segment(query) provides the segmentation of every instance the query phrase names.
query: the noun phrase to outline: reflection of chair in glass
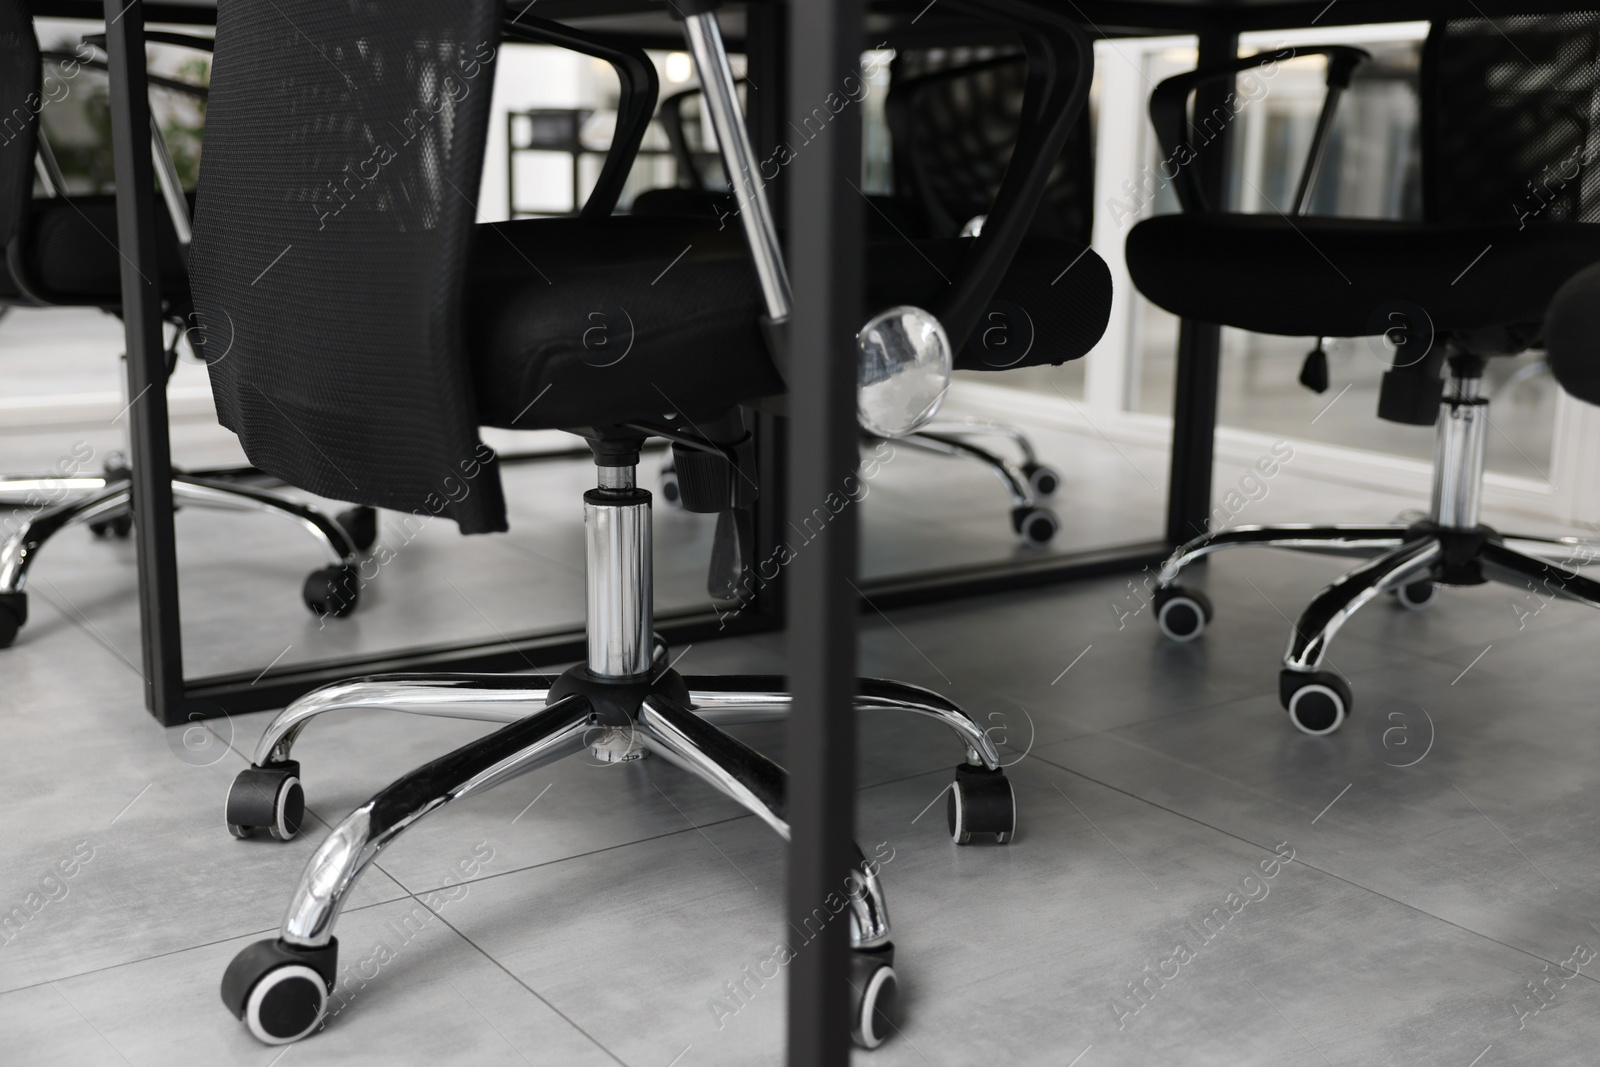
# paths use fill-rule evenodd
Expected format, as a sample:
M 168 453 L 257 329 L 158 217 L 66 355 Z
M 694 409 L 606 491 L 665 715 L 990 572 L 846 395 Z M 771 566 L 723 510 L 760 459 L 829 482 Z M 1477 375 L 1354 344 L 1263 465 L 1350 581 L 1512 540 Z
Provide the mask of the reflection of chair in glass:
M 1159 85 L 1150 111 L 1163 149 L 1180 166 L 1175 179 L 1185 212 L 1144 221 L 1130 233 L 1126 253 L 1135 284 L 1154 302 L 1181 317 L 1289 336 L 1387 337 L 1398 349 L 1381 389 L 1378 417 L 1401 423 L 1437 426 L 1432 509 L 1418 521 L 1385 525 L 1245 526 L 1208 532 L 1181 547 L 1164 565 L 1155 599 L 1160 627 L 1171 639 L 1192 640 L 1204 630 L 1213 610 L 1202 594 L 1176 584 L 1182 567 L 1221 548 L 1260 545 L 1372 558 L 1319 593 L 1297 622 L 1283 661 L 1279 695 L 1295 726 L 1310 734 L 1337 730 L 1352 704 L 1348 683 L 1324 665 L 1330 641 L 1354 612 L 1384 592 L 1409 609 L 1432 604 L 1440 587 L 1502 581 L 1545 600 L 1556 594 L 1600 607 L 1600 585 L 1575 570 L 1597 560 L 1600 549 L 1571 539 L 1503 535 L 1479 522 L 1489 405 L 1479 388 L 1487 359 L 1539 347 L 1546 305 L 1565 279 L 1600 256 L 1600 203 L 1590 162 L 1600 108 L 1600 13 L 1582 13 L 1443 20 L 1432 25 L 1420 72 L 1424 218 L 1422 222 L 1274 215 L 1248 216 L 1209 210 L 1190 164 L 1210 117 L 1190 123 L 1186 99 L 1198 84 L 1287 58 L 1269 53 L 1210 71 L 1180 75 Z M 1339 89 L 1362 56 L 1353 49 L 1313 49 L 1329 53 L 1329 100 L 1292 215 L 1306 202 Z
M 221 4 L 193 262 L 196 310 L 235 323 L 232 353 L 209 366 L 220 417 L 260 467 L 317 493 L 454 519 L 465 534 L 504 530 L 507 516 L 495 458 L 479 441 L 479 427 L 568 430 L 586 439 L 598 484 L 585 494 L 587 660 L 553 680 L 527 675 L 400 674 L 343 681 L 304 696 L 274 718 L 230 792 L 225 817 L 234 836 L 294 837 L 305 813 L 294 742 L 317 716 L 356 707 L 490 722 L 495 730 L 407 774 L 342 819 L 309 859 L 278 935 L 242 950 L 223 975 L 223 1001 L 261 1041 L 285 1044 L 321 1025 L 338 980 L 336 922 L 350 891 L 387 845 L 430 813 L 584 749 L 613 764 L 653 754 L 684 768 L 786 836 L 785 771 L 721 727 L 787 717 L 791 702 L 784 677 L 681 677 L 652 639 L 651 494 L 635 484 L 641 445 L 655 435 L 712 458 L 695 488 L 725 513 L 757 492 L 755 450 L 740 409 L 787 395 L 775 335 L 791 318 L 779 246 L 759 188 L 742 190 L 750 241 L 710 219 L 613 217 L 620 188 L 654 107 L 656 84 L 647 56 L 522 14 L 507 23 L 498 0 L 395 0 L 383 5 L 332 5 L 323 0 L 276 0 L 272 5 Z M 625 76 L 617 134 L 596 189 L 578 217 L 473 225 L 496 50 L 502 34 L 558 44 L 607 59 Z M 966 336 L 992 291 L 1032 312 L 1074 357 L 1097 340 L 1110 313 L 1110 273 L 1094 255 L 1067 242 L 1022 242 L 1031 167 L 1019 164 L 983 239 L 868 243 L 866 274 L 876 280 L 869 306 L 940 305 L 951 336 Z M 934 693 L 896 682 L 861 680 L 856 707 L 923 715 L 953 732 L 963 754 L 946 807 L 952 838 L 1012 838 L 1016 804 L 993 741 L 966 711 Z M 875 864 L 863 857 L 835 911 L 851 926 L 854 1036 L 868 1048 L 882 1042 L 893 1021 L 893 951 Z M 1030 42 L 1030 57 L 1054 71 L 1017 153 L 1021 161 L 1054 155 L 1088 95 L 1090 47 L 1071 26 L 1048 19 Z M 720 133 L 742 122 L 713 14 L 686 16 L 703 78 L 712 67 Z M 322 226 L 318 209 L 331 161 L 384 160 Z M 722 138 L 730 173 L 749 173 L 755 162 L 737 136 Z M 1049 282 L 1070 255 L 1084 259 L 1058 286 Z M 619 332 L 598 345 L 595 309 Z M 946 277 L 968 301 L 942 307 Z M 289 245 L 295 257 L 259 275 Z
M 0 271 L 0 306 L 89 307 L 119 313 L 121 297 L 115 197 L 71 195 L 40 124 L 40 113 L 56 95 L 41 96 L 43 60 L 34 36 L 29 6 L 19 0 L 0 0 L 0 98 L 34 102 L 7 114 L 6 141 L 0 145 L 0 242 L 5 249 L 6 269 Z M 10 646 L 27 617 L 26 576 L 46 542 L 64 529 L 85 523 L 98 535 L 127 536 L 132 528 L 127 470 L 113 458 L 97 473 L 79 469 L 94 457 L 88 453 L 64 458 L 61 469 L 42 475 L 0 477 L 0 500 L 26 510 L 6 523 L 7 536 L 0 550 L 0 647 Z M 337 522 L 294 500 L 226 477 L 175 473 L 171 489 L 180 506 L 263 512 L 290 519 L 316 537 L 329 562 L 306 579 L 302 593 L 309 608 L 320 615 L 345 615 L 356 606 L 355 598 L 335 591 L 350 587 L 358 552 L 376 537 L 376 516 L 369 508 L 346 511 Z M 159 129 L 152 127 L 152 149 L 168 213 L 158 216 L 158 258 L 165 313 L 175 330 L 168 368 L 175 364 L 177 339 L 188 323 L 188 280 L 184 271 L 190 210 Z M 50 56 L 56 63 L 104 68 L 86 49 L 83 55 Z M 157 33 L 152 38 L 199 48 L 210 46 L 204 39 Z M 206 90 L 162 77 L 154 82 L 204 97 Z M 36 174 L 46 196 L 32 197 Z
M 891 66 L 891 87 L 885 104 L 893 147 L 894 196 L 869 196 L 868 226 L 873 234 L 907 241 L 978 234 L 1004 177 L 1016 138 L 1027 78 L 1027 64 L 1019 51 L 991 48 L 898 50 Z M 1059 519 L 1045 503 L 1061 487 L 1061 473 L 1041 461 L 1025 433 L 1015 426 L 982 419 L 940 418 L 897 441 L 917 450 L 980 462 L 996 474 L 1011 500 L 1011 527 L 1026 545 L 1049 544 L 1059 529 Z M 1074 128 L 1062 153 L 1048 173 L 1044 196 L 1029 229 L 1031 237 L 1089 244 L 1093 176 L 1092 141 L 1087 118 Z M 642 193 L 633 207 L 637 214 L 731 213 L 725 194 L 710 191 L 695 138 L 685 131 L 684 106 L 700 93 L 690 89 L 665 100 L 659 115 L 680 170 L 679 188 Z M 1001 302 L 990 307 L 970 346 L 980 359 L 973 369 L 996 370 L 1066 360 L 1050 337 L 1039 333 L 1025 309 Z M 680 501 L 679 469 L 671 463 L 662 472 L 661 495 L 673 505 Z M 1013 458 L 988 446 L 984 439 L 1008 441 L 1019 455 Z

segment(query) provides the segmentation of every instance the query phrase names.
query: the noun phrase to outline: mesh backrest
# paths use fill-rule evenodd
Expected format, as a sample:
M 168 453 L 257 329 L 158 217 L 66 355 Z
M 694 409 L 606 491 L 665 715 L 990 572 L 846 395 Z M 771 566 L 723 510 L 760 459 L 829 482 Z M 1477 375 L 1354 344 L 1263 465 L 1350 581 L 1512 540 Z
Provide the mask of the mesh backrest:
M 1424 213 L 1431 222 L 1600 222 L 1600 108 L 1600 13 L 1588 11 L 1562 14 L 1456 19 L 1436 23 L 1425 47 L 1422 72 Z
M 220 6 L 191 259 L 200 355 L 208 361 L 220 421 L 238 434 L 249 459 L 263 470 L 320 495 L 404 511 L 448 515 L 468 534 L 506 527 L 497 468 L 483 461 L 461 313 L 467 246 L 473 227 L 502 8 L 498 0 L 223 0 Z
M 32 194 L 38 113 L 44 105 L 40 94 L 41 60 L 28 5 L 22 0 L 0 0 L 0 254 L 16 234 L 28 209 Z
M 886 105 L 893 138 L 896 195 L 919 202 L 938 236 L 954 235 L 971 217 L 988 213 L 1005 174 L 1017 136 L 1027 79 L 1027 62 L 1021 53 L 992 46 L 901 50 L 891 65 L 891 89 Z M 1076 123 L 1049 177 L 1046 193 L 1029 230 L 1036 237 L 1088 241 L 1092 217 L 1093 152 L 1088 120 Z

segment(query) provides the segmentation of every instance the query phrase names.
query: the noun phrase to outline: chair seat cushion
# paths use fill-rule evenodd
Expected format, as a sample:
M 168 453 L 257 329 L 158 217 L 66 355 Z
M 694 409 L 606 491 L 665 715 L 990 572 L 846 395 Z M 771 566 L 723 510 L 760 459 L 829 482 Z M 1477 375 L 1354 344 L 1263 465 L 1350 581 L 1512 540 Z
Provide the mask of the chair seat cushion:
M 619 216 L 602 220 L 536 219 L 478 226 L 474 233 L 465 292 L 467 331 L 481 421 L 486 425 L 518 429 L 579 427 L 681 412 L 693 419 L 784 392 L 759 330 L 760 291 L 739 229 L 694 219 Z M 1025 244 L 1001 287 L 997 325 L 981 326 L 957 357 L 958 368 L 983 370 L 1064 362 L 1082 355 L 1097 342 L 1109 318 L 1112 283 L 1103 261 L 1082 246 L 1066 242 Z M 911 241 L 869 241 L 867 300 L 870 311 L 904 303 L 933 306 L 961 263 L 969 240 Z
M 1135 285 L 1153 302 L 1176 315 L 1274 335 L 1348 337 L 1380 334 L 1388 328 L 1384 312 L 1397 301 L 1423 308 L 1436 332 L 1464 334 L 1525 326 L 1535 333 L 1551 298 L 1567 277 L 1600 258 L 1600 224 L 1537 224 L 1449 225 L 1361 219 L 1225 214 L 1162 215 L 1139 223 L 1128 236 L 1126 257 Z
M 121 304 L 121 257 L 118 250 L 118 231 L 114 195 L 34 199 L 22 252 L 31 281 L 47 296 L 61 303 L 112 306 Z M 168 300 L 188 298 L 188 281 L 171 220 L 159 203 L 157 208 L 158 262 L 163 296 Z M 20 300 L 22 294 L 7 270 L 0 270 L 0 299 Z

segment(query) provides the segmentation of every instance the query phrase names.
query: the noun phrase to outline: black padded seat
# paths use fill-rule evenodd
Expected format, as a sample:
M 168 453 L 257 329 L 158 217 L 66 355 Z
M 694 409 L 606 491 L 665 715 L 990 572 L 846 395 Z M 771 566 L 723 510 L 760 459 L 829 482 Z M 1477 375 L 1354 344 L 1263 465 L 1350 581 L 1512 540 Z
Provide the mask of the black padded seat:
M 1573 273 L 1600 259 L 1600 224 L 1443 224 L 1364 219 L 1224 214 L 1173 214 L 1148 219 L 1132 229 L 1126 244 L 1127 262 L 1136 287 L 1160 307 L 1179 316 L 1273 335 L 1349 337 L 1381 333 L 1384 306 L 1404 300 L 1423 309 L 1438 332 L 1467 333 L 1521 326 L 1536 331 L 1555 292 Z
M 687 218 L 617 216 L 601 220 L 535 219 L 478 226 L 472 237 L 466 287 L 467 350 L 473 362 L 478 416 L 484 425 L 519 429 L 571 427 L 660 416 L 667 411 L 715 415 L 750 399 L 784 392 L 757 328 L 762 301 L 740 229 Z M 1022 246 L 998 296 L 1010 318 L 1008 344 L 986 351 L 974 342 L 958 352 L 957 369 L 992 370 L 1064 362 L 1082 356 L 1097 342 L 1108 319 L 1111 300 L 1110 272 L 1098 256 L 1073 242 L 1034 242 Z M 867 304 L 872 312 L 901 303 L 933 307 L 964 255 L 969 239 L 909 242 L 898 238 L 869 242 Z
M 115 195 L 33 199 L 24 232 L 23 258 L 32 283 L 58 302 L 113 306 L 121 304 L 121 260 L 117 248 L 117 224 Z M 174 229 L 163 207 L 157 205 L 158 257 L 163 298 L 180 301 L 188 297 L 188 282 Z M 0 302 L 22 300 L 22 294 L 7 270 L 0 270 Z

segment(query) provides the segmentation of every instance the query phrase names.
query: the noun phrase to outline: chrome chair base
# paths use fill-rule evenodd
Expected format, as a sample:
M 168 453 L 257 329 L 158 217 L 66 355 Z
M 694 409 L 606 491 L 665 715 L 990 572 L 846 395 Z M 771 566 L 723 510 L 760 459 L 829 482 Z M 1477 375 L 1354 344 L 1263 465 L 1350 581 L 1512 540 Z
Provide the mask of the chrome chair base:
M 27 618 L 26 584 L 29 571 L 45 544 L 64 529 L 88 524 L 98 535 L 110 530 L 124 536 L 133 526 L 127 475 L 114 471 L 103 474 L 70 475 L 49 479 L 49 494 L 80 493 L 74 498 L 27 509 L 39 497 L 38 479 L 0 479 L 0 492 L 8 488 L 14 498 L 21 496 L 23 514 L 4 517 L 6 537 L 0 548 L 0 648 L 10 647 Z M 275 493 L 240 483 L 179 473 L 173 476 L 172 489 L 175 505 L 263 513 L 290 520 L 310 534 L 323 551 L 326 565 L 308 575 L 301 592 L 308 608 L 321 617 L 340 617 L 354 610 L 359 598 L 358 554 L 364 547 L 345 526 L 315 509 Z M 356 509 L 340 517 L 358 527 L 372 523 L 371 509 Z
M 1353 704 L 1350 686 L 1337 674 L 1323 669 L 1331 641 L 1350 616 L 1383 594 L 1391 594 L 1400 607 L 1423 611 L 1435 601 L 1439 587 L 1480 585 L 1494 580 L 1526 590 L 1527 610 L 1518 609 L 1520 623 L 1556 597 L 1600 607 L 1600 583 L 1579 573 L 1579 568 L 1600 562 L 1600 544 L 1577 538 L 1502 534 L 1478 522 L 1483 466 L 1483 431 L 1487 402 L 1477 396 L 1476 378 L 1453 378 L 1451 393 L 1443 403 L 1438 430 L 1432 511 L 1426 520 L 1379 525 L 1308 525 L 1238 526 L 1207 533 L 1180 547 L 1161 568 L 1152 600 L 1160 630 L 1173 641 L 1192 641 L 1203 633 L 1214 612 L 1205 595 L 1177 584 L 1183 568 L 1222 549 L 1260 545 L 1316 553 L 1367 557 L 1367 561 L 1323 589 L 1303 611 L 1290 636 L 1279 680 L 1280 701 L 1298 730 L 1317 736 L 1329 734 L 1341 727 Z
M 684 769 L 743 806 L 787 840 L 785 770 L 726 731 L 725 726 L 782 719 L 793 703 L 782 676 L 679 676 L 651 629 L 651 495 L 635 485 L 638 441 L 631 446 L 596 443 L 598 487 L 585 494 L 587 659 L 550 683 L 528 675 L 406 674 L 372 676 L 329 685 L 300 698 L 273 718 L 229 792 L 225 819 L 234 837 L 293 838 L 304 822 L 306 800 L 293 745 L 313 719 L 343 709 L 372 709 L 488 722 L 498 729 L 402 777 L 339 822 L 306 865 L 277 937 L 253 944 L 234 959 L 223 979 L 223 1002 L 264 1043 L 296 1042 L 322 1026 L 341 981 L 333 928 L 350 889 L 383 848 L 422 817 L 458 799 L 475 795 L 566 756 L 586 750 L 602 763 L 627 763 L 649 754 Z M 932 719 L 955 733 L 964 757 L 948 790 L 947 819 L 952 838 L 963 845 L 978 835 L 1008 843 L 1015 833 L 1015 798 L 996 745 L 970 714 L 935 692 L 896 682 L 862 678 L 853 706 L 864 712 L 901 711 Z M 858 850 L 842 900 L 817 911 L 818 925 L 847 910 L 852 951 L 853 1031 L 859 1044 L 872 1048 L 891 1032 L 896 983 L 889 923 L 876 861 Z M 632 456 L 629 466 L 614 465 L 620 455 Z

